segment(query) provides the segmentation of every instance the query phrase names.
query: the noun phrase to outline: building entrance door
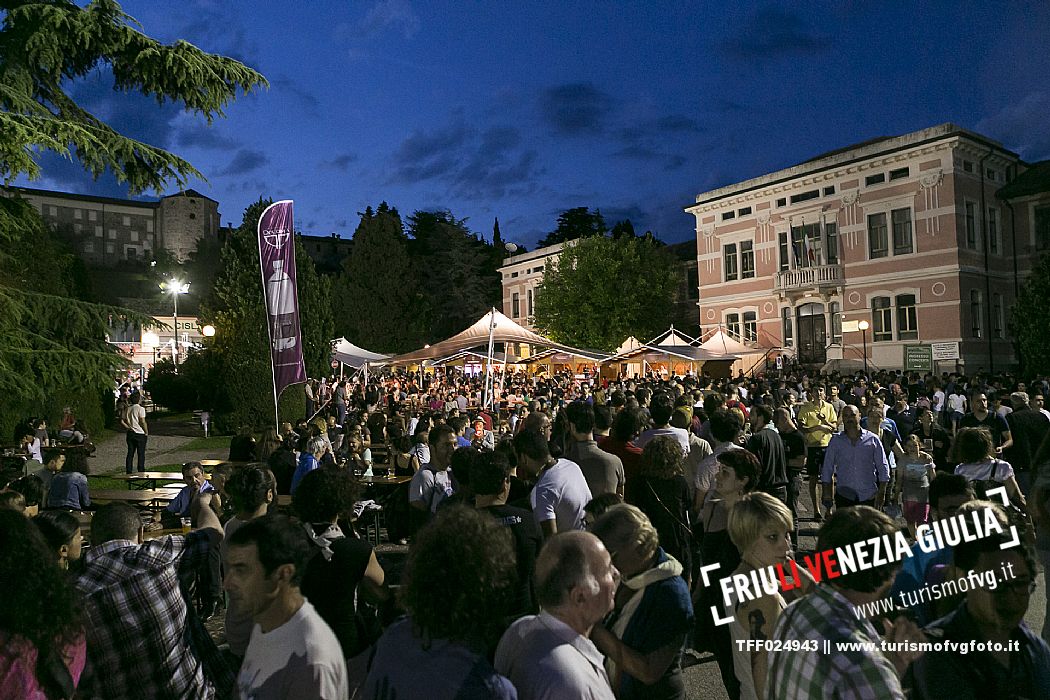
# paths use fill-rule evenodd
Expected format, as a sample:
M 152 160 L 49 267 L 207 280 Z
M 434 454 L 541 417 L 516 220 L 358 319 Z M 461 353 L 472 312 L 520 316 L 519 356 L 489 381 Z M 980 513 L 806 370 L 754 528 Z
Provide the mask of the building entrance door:
M 798 361 L 803 364 L 822 364 L 826 362 L 827 333 L 823 306 L 818 303 L 811 303 L 800 306 L 798 310 L 797 336 L 798 348 Z

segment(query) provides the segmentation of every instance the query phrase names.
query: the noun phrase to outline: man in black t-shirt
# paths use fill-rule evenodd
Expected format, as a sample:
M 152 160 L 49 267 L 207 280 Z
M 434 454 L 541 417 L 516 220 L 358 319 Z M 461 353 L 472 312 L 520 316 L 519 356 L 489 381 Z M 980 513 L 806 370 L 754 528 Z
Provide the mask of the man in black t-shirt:
M 770 494 L 787 504 L 787 486 L 788 482 L 786 454 L 783 442 L 773 424 L 773 409 L 764 405 L 757 405 L 752 407 L 750 418 L 751 434 L 745 446 L 750 451 L 757 456 L 762 469 L 758 477 L 757 489 Z
M 511 612 L 514 617 L 536 613 L 536 605 L 531 583 L 535 560 L 543 540 L 532 513 L 527 510 L 506 505 L 511 483 L 511 468 L 506 456 L 498 451 L 481 453 L 471 466 L 471 482 L 475 495 L 475 505 L 478 509 L 489 513 L 502 525 L 509 529 L 513 538 L 518 563 L 518 586 Z
M 805 469 L 806 461 L 806 448 L 802 432 L 798 430 L 789 410 L 785 408 L 778 408 L 774 414 L 774 423 L 783 444 L 787 467 L 788 480 L 787 489 L 787 504 L 792 513 L 794 524 L 792 535 L 792 541 L 797 545 L 798 515 L 798 496 L 802 489 L 802 475 Z
M 1002 416 L 988 410 L 989 401 L 985 392 L 978 390 L 971 395 L 971 404 L 972 412 L 965 414 L 960 423 L 960 427 L 964 428 L 969 427 L 984 428 L 990 432 L 993 444 L 996 449 L 996 456 L 1001 458 L 1004 450 L 1009 450 L 1013 445 L 1013 441 L 1008 423 Z

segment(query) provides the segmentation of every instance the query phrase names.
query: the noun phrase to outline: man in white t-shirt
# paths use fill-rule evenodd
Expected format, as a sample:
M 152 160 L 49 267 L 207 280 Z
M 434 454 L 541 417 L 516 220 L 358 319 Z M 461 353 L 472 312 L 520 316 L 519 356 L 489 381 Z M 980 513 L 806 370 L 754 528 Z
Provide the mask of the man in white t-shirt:
M 255 625 L 237 680 L 237 695 L 244 700 L 299 700 L 304 697 L 323 700 L 345 700 L 349 693 L 348 676 L 339 641 L 331 629 L 302 594 L 299 587 L 312 547 L 304 530 L 284 516 L 267 515 L 244 524 L 232 534 L 227 544 L 225 589 L 239 608 L 251 612 Z
M 513 444 L 517 457 L 518 466 L 529 476 L 538 479 L 529 497 L 535 519 L 546 539 L 557 533 L 584 529 L 584 507 L 593 498 L 581 468 L 574 462 L 564 459 L 556 459 L 551 456 L 546 436 L 536 428 L 526 427 L 514 439 Z
M 670 422 L 674 409 L 674 401 L 667 392 L 656 392 L 650 402 L 650 415 L 655 427 L 644 431 L 634 442 L 636 447 L 642 448 L 655 437 L 664 436 L 670 436 L 676 439 L 682 448 L 684 455 L 688 456 L 690 448 L 689 432 L 683 429 L 671 427 Z
M 435 512 L 442 501 L 454 492 L 448 471 L 453 453 L 457 447 L 457 435 L 448 424 L 442 424 L 430 430 L 428 439 L 430 456 L 430 460 L 415 473 L 409 487 L 409 502 L 414 508 L 431 514 Z
M 130 403 L 120 418 L 122 426 L 126 431 L 127 452 L 126 457 L 126 473 L 133 474 L 133 458 L 137 453 L 137 471 L 145 472 L 145 455 L 148 436 L 148 427 L 145 410 L 141 405 L 141 394 L 136 392 L 130 396 Z

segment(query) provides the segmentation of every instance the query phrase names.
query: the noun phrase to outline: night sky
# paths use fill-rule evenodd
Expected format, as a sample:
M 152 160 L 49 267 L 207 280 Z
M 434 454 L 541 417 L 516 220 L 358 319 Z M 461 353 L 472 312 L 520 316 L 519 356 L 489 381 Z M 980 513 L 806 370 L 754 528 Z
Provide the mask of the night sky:
M 296 200 L 296 226 L 309 235 L 352 234 L 364 206 L 386 200 L 406 215 L 418 209 L 448 209 L 488 239 L 497 216 L 505 239 L 533 246 L 565 208 L 599 208 L 610 226 L 622 217 L 672 243 L 693 237 L 694 220 L 681 211 L 697 193 L 795 164 L 821 153 L 878 136 L 895 135 L 950 121 L 992 137 L 1030 161 L 1050 158 L 1050 2 L 842 2 L 826 3 L 672 2 L 447 2 L 411 0 L 248 2 L 135 0 L 122 4 L 148 34 L 167 42 L 182 38 L 206 50 L 237 58 L 266 75 L 271 88 L 236 100 L 214 125 L 143 96 L 114 94 L 110 73 L 102 70 L 71 88 L 82 104 L 124 133 L 180 153 L 208 178 L 188 184 L 219 202 L 223 223 L 239 224 L 245 207 L 262 195 Z M 77 166 L 54 156 L 43 156 L 44 178 L 27 186 L 121 197 L 128 193 L 110 176 L 95 182 Z

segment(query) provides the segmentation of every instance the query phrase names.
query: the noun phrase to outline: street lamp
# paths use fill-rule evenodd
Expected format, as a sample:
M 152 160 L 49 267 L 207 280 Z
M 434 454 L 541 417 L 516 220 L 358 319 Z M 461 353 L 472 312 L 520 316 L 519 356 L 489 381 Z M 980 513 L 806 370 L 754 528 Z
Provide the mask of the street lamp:
M 176 374 L 178 371 L 178 317 L 177 300 L 179 295 L 188 293 L 190 284 L 174 279 L 160 283 L 160 288 L 165 291 L 172 294 L 173 302 L 174 337 L 173 342 L 173 362 Z
M 868 359 L 866 341 L 866 333 L 871 324 L 866 320 L 860 320 L 857 327 L 862 331 L 863 352 L 864 368 L 864 373 L 866 379 L 868 376 Z
M 202 328 L 202 332 L 203 336 L 208 337 L 212 337 L 216 334 L 216 330 L 213 325 L 208 324 Z

